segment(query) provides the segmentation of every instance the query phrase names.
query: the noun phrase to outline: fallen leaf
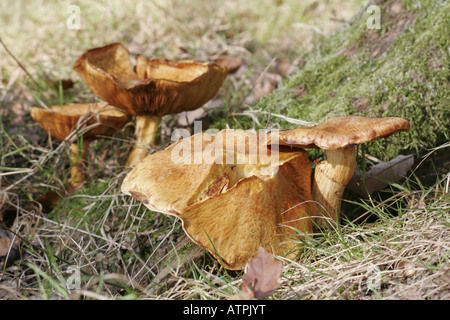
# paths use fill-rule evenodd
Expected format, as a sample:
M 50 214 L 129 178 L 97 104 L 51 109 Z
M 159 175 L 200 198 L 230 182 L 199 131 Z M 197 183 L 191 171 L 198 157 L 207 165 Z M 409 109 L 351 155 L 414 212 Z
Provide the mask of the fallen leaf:
M 20 240 L 16 238 L 16 239 L 6 231 L 0 227 L 0 270 L 6 266 L 7 267 L 20 257 Z
M 271 73 L 265 73 L 261 80 L 255 85 L 254 90 L 254 95 L 256 100 L 264 96 L 266 96 L 270 94 L 274 89 L 278 87 L 278 84 L 282 81 L 282 77 L 280 75 Z
M 270 81 L 272 83 L 276 86 L 283 80 L 282 76 L 281 76 L 278 74 L 267 72 L 265 73 L 264 74 L 263 79 L 266 81 Z
M 266 96 L 270 94 L 275 88 L 275 85 L 269 81 L 264 81 L 261 83 L 257 83 L 254 88 L 255 96 L 256 99 L 258 99 L 264 96 Z
M 401 262 L 397 263 L 396 269 L 397 269 L 402 272 L 403 276 L 405 277 L 409 277 L 413 276 L 416 272 L 417 270 L 415 266 L 412 262 L 406 261 L 399 261 Z
M 237 294 L 231 297 L 231 300 L 253 300 L 251 299 L 261 300 L 265 299 L 273 294 L 275 290 L 279 287 L 279 280 L 282 270 L 282 262 L 274 260 L 273 255 L 266 252 L 264 248 L 260 247 L 256 256 L 249 259 L 245 273 L 244 273 L 242 285 L 240 293 Z
M 385 188 L 388 184 L 388 182 L 398 182 L 407 172 L 412 166 L 414 162 L 414 154 L 409 155 L 400 155 L 393 159 L 387 162 L 381 162 L 369 168 L 363 176 L 358 169 L 355 169 L 355 173 L 347 185 L 348 190 L 349 190 L 355 194 L 365 197 Z
M 284 58 L 282 58 L 278 63 L 276 68 L 278 73 L 279 74 L 284 77 L 288 77 L 291 73 L 292 75 L 293 67 L 293 66 L 289 60 L 290 59 Z
M 240 67 L 242 63 L 242 59 L 241 58 L 231 57 L 223 57 L 215 60 L 214 61 L 215 63 L 224 67 L 227 68 L 229 74 L 231 74 L 237 71 Z
M 47 77 L 45 77 L 45 80 L 49 85 L 58 90 L 61 82 L 62 89 L 65 90 L 73 88 L 73 87 L 75 83 L 73 80 L 69 79 L 54 80 L 50 79 Z
M 0 256 L 4 256 L 8 253 L 10 245 L 11 244 L 9 238 L 7 237 L 0 237 Z
M 59 189 L 58 191 L 52 190 L 48 191 L 44 194 L 38 198 L 35 200 L 42 205 L 42 211 L 45 213 L 49 213 L 53 208 L 57 206 L 60 201 L 66 196 L 81 189 L 82 185 L 83 184 L 81 184 L 77 186 L 65 185 L 63 189 Z

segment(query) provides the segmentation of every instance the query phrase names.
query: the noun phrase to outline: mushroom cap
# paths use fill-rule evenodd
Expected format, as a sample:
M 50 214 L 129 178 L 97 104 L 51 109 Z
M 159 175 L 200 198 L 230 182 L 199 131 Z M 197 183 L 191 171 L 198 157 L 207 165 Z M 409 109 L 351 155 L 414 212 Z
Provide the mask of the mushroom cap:
M 83 133 L 84 140 L 91 140 L 98 136 L 109 136 L 113 134 L 122 127 L 129 121 L 129 115 L 106 104 L 87 104 L 56 105 L 47 109 L 36 107 L 30 107 L 30 116 L 50 135 L 60 140 L 65 140 L 68 135 L 76 128 L 81 118 L 87 119 L 86 126 L 98 123 L 100 124 Z
M 239 138 L 248 133 L 238 131 L 224 130 L 213 136 L 203 132 L 178 141 L 166 149 L 152 154 L 146 158 L 129 172 L 122 184 L 122 192 L 133 196 L 153 211 L 175 216 L 181 219 L 184 230 L 190 239 L 205 249 L 229 269 L 242 269 L 250 257 L 256 254 L 260 246 L 277 255 L 291 253 L 299 248 L 299 241 L 295 241 L 296 231 L 310 232 L 312 228 L 309 216 L 314 216 L 317 207 L 311 202 L 311 168 L 307 153 L 301 150 L 265 154 L 255 150 L 250 139 L 243 145 L 238 143 L 225 143 L 226 137 Z M 195 163 L 175 163 L 173 156 L 179 154 L 181 149 L 192 155 L 191 160 L 215 150 L 212 162 L 204 159 Z M 266 141 L 258 141 L 259 146 L 268 151 Z M 252 158 L 258 152 L 257 162 Z M 228 155 L 232 161 L 225 161 Z
M 357 116 L 342 116 L 327 119 L 325 122 L 315 126 L 304 127 L 288 130 L 280 131 L 275 139 L 280 145 L 286 145 L 301 148 L 314 148 L 318 147 L 325 150 L 330 150 L 348 147 L 357 145 L 388 136 L 395 133 L 409 130 L 410 124 L 406 119 L 398 117 L 388 117 L 380 118 Z M 273 138 L 269 143 L 274 143 Z
M 80 56 L 74 64 L 74 70 L 78 72 L 93 92 L 108 103 L 133 115 L 151 115 L 160 116 L 192 110 L 201 106 L 216 95 L 227 75 L 227 69 L 214 63 L 200 62 L 190 60 L 172 61 L 164 59 L 148 59 L 141 55 L 136 57 L 136 69 L 132 66 L 129 52 L 121 43 L 114 43 L 106 46 L 89 50 Z

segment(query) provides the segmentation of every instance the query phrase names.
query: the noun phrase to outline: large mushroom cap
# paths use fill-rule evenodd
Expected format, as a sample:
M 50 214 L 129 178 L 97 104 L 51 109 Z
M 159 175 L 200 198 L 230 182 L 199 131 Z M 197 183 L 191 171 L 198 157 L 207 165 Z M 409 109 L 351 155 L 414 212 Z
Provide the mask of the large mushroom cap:
M 136 69 L 132 66 L 129 52 L 121 43 L 114 43 L 106 46 L 89 50 L 80 56 L 74 64 L 74 68 L 81 76 L 95 94 L 112 105 L 134 115 L 150 115 L 158 116 L 196 109 L 215 96 L 227 75 L 227 69 L 214 63 L 198 62 L 189 60 L 181 61 L 170 61 L 163 59 L 148 59 L 141 55 L 137 57 Z
M 261 155 L 258 150 L 257 161 L 253 158 L 255 152 L 248 140 L 243 145 L 239 143 L 225 143 L 227 137 L 238 138 L 247 133 L 240 131 L 223 131 L 214 136 L 203 133 L 178 141 L 166 149 L 148 156 L 127 175 L 122 184 L 122 191 L 134 197 L 146 205 L 150 210 L 176 216 L 182 220 L 184 232 L 196 243 L 208 251 L 229 269 L 242 269 L 248 260 L 261 246 L 278 255 L 290 253 L 301 245 L 292 239 L 298 231 L 310 232 L 312 228 L 309 216 L 314 216 L 317 207 L 308 201 L 311 197 L 311 168 L 306 151 L 300 150 Z M 177 157 L 184 152 L 188 155 L 186 162 L 180 162 Z M 266 141 L 257 143 L 267 151 Z
M 280 145 L 287 145 L 299 148 L 313 148 L 318 147 L 325 150 L 329 150 L 348 147 L 357 145 L 388 136 L 395 133 L 409 130 L 410 124 L 406 119 L 397 117 L 390 117 L 378 118 L 358 116 L 343 116 L 330 118 L 320 124 L 315 126 L 303 127 L 290 130 L 280 131 L 277 138 Z M 272 143 L 277 142 L 272 140 Z
M 90 104 L 85 104 L 56 105 L 47 109 L 36 107 L 30 107 L 30 116 L 48 133 L 52 136 L 60 140 L 65 140 L 68 135 L 74 130 L 82 117 L 85 117 L 87 126 L 92 125 L 91 129 L 83 133 L 83 139 L 89 140 L 99 136 L 109 136 L 113 134 L 124 125 L 129 119 L 128 115 L 106 104 Z

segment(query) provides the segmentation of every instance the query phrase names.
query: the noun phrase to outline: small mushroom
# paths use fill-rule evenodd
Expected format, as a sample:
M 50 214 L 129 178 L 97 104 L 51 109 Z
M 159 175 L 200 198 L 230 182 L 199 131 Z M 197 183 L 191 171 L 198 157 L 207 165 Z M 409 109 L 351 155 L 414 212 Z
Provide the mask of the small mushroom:
M 190 60 L 174 61 L 163 59 L 148 59 L 141 55 L 137 55 L 135 69 L 131 64 L 129 51 L 120 43 L 114 43 L 106 46 L 89 50 L 80 56 L 74 64 L 74 69 L 80 74 L 94 94 L 114 106 L 136 117 L 135 144 L 130 154 L 126 166 L 133 166 L 140 162 L 148 153 L 148 146 L 152 145 L 157 128 L 163 116 L 196 109 L 204 104 L 215 96 L 227 75 L 227 69 L 214 63 L 200 62 Z
M 121 111 L 105 104 L 72 104 L 68 105 L 56 105 L 47 109 L 36 107 L 30 107 L 30 116 L 49 134 L 53 137 L 63 141 L 67 139 L 72 141 L 70 147 L 71 171 L 71 177 L 70 182 L 72 186 L 77 186 L 84 182 L 83 169 L 83 163 L 86 159 L 88 149 L 90 142 L 100 136 L 110 136 L 122 127 L 129 121 L 129 116 Z M 80 150 L 78 143 L 73 139 L 77 136 L 82 136 L 82 145 Z M 85 127 L 81 126 L 85 123 Z
M 312 186 L 312 197 L 318 204 L 318 216 L 323 218 L 318 218 L 316 222 L 318 226 L 334 225 L 339 222 L 341 201 L 345 187 L 353 175 L 356 162 L 356 150 L 355 146 L 399 132 L 409 130 L 410 126 L 408 121 L 402 118 L 394 117 L 377 118 L 357 116 L 332 117 L 320 125 L 280 131 L 275 139 L 281 145 L 289 146 L 297 148 L 320 148 L 325 150 L 326 160 L 321 162 L 316 166 Z M 272 138 L 269 143 L 275 143 Z M 326 217 L 331 219 L 322 219 Z
M 308 216 L 315 216 L 316 206 L 311 201 L 311 168 L 307 153 L 303 150 L 285 151 L 276 152 L 268 150 L 265 138 L 256 138 L 249 132 L 229 130 L 224 130 L 216 134 L 199 133 L 176 142 L 164 150 L 156 152 L 148 156 L 132 169 L 125 178 L 121 188 L 124 193 L 132 196 L 141 202 L 151 210 L 174 216 L 181 219 L 184 230 L 191 240 L 205 249 L 227 268 L 233 270 L 242 269 L 250 258 L 258 252 L 259 247 L 263 247 L 273 254 L 294 256 L 301 245 L 297 234 L 312 232 L 312 223 Z M 246 136 L 250 138 L 243 142 Z

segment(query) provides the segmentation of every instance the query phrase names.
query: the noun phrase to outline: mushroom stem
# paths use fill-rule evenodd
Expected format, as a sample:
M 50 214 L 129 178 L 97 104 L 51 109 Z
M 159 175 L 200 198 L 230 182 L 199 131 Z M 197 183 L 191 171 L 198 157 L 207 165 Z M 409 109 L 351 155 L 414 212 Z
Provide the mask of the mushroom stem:
M 80 151 L 77 143 L 72 143 L 70 147 L 71 173 L 70 184 L 73 186 L 77 186 L 84 182 L 84 176 L 83 171 L 84 162 L 87 157 L 87 152 L 90 142 L 85 140 L 82 145 L 81 152 Z
M 316 166 L 314 176 L 312 187 L 312 197 L 318 204 L 318 216 L 315 220 L 317 227 L 334 226 L 339 223 L 340 217 L 340 211 L 342 196 L 347 184 L 353 175 L 356 162 L 356 147 L 348 147 L 332 150 L 325 150 L 326 160 L 321 162 Z
M 148 147 L 153 145 L 154 141 L 155 133 L 161 120 L 161 116 L 145 115 L 137 115 L 136 118 L 136 129 L 135 133 L 136 141 L 127 161 L 126 166 L 134 167 L 137 164 L 148 154 Z

